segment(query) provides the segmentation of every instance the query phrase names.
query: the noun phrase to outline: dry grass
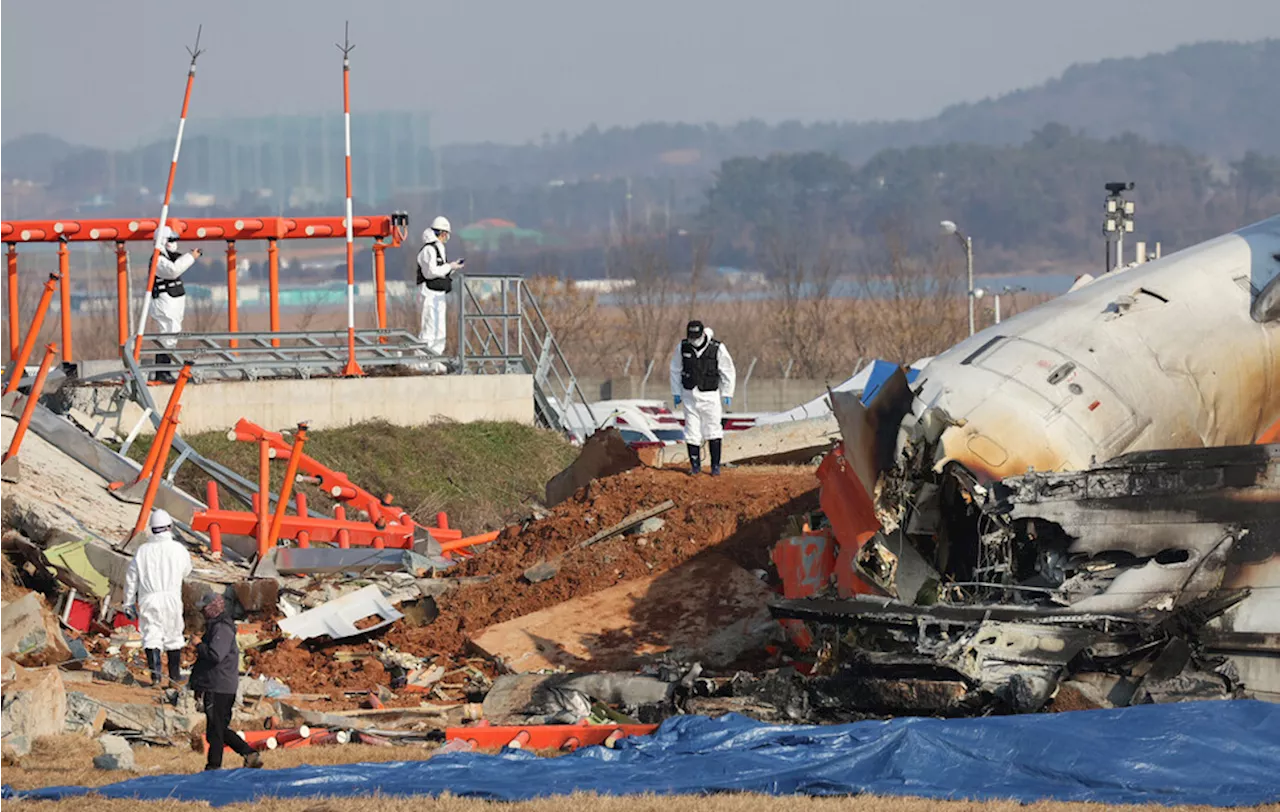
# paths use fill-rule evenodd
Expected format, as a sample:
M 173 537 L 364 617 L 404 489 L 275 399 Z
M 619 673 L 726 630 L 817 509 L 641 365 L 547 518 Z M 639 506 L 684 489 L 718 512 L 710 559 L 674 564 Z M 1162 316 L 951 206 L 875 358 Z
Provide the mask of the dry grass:
M 0 560 L 0 597 L 6 603 L 21 598 L 28 590 L 20 585 L 21 578 L 16 566 L 8 556 L 2 556 Z
M 336 429 L 309 431 L 304 453 L 347 474 L 353 482 L 375 494 L 389 493 L 419 521 L 431 525 L 438 510 L 448 512 L 451 524 L 470 534 L 496 529 L 526 514 L 530 500 L 542 500 L 546 481 L 572 461 L 577 452 L 565 439 L 552 432 L 509 422 L 456 423 L 444 421 L 417 427 L 404 427 L 370 421 Z M 257 446 L 228 440 L 224 433 L 210 432 L 184 437 L 200 452 L 256 482 L 258 474 Z M 186 465 L 178 472 L 177 484 L 193 494 L 204 495 L 207 478 L 196 466 Z M 312 508 L 329 511 L 333 504 L 318 488 L 303 487 Z M 130 450 L 130 457 L 144 459 L 153 437 L 140 437 Z M 273 467 L 273 490 L 278 489 L 285 470 L 280 466 Z
M 201 772 L 205 763 L 205 755 L 186 746 L 163 747 L 136 746 L 134 750 L 138 773 L 99 770 L 93 767 L 91 759 L 102 751 L 96 741 L 83 736 L 66 735 L 36 740 L 30 755 L 16 758 L 4 767 L 4 783 L 20 790 L 59 785 L 99 786 L 126 780 L 137 776 Z M 391 747 L 351 744 L 343 746 L 285 749 L 263 753 L 267 768 L 278 769 L 307 765 L 326 765 L 371 762 L 416 760 L 431 757 L 438 745 Z M 241 758 L 228 753 L 224 758 L 224 768 L 241 766 Z

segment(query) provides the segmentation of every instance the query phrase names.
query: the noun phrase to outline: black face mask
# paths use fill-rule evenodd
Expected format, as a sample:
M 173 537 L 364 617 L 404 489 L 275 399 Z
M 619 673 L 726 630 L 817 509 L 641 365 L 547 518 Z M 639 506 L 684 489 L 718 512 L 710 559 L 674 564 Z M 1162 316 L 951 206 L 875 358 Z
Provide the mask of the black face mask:
M 705 341 L 705 328 L 701 322 L 691 322 L 687 328 L 687 339 L 692 343 L 699 346 Z

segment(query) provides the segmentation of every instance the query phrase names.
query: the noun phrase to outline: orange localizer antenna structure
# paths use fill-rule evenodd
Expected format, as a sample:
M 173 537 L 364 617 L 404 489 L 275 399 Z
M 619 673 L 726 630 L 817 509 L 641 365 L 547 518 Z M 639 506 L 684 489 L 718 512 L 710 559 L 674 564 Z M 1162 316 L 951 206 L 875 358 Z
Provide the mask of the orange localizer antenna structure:
M 196 69 L 196 60 L 202 52 L 199 48 L 199 43 L 202 26 L 198 27 L 195 47 L 187 49 L 191 58 L 173 156 L 169 172 L 160 219 L 155 231 L 155 242 L 149 267 L 147 283 L 144 294 L 141 315 L 138 322 L 133 351 L 134 360 L 139 361 L 141 353 L 141 344 L 149 314 L 158 258 L 163 245 L 164 236 L 175 179 L 178 161 Z
M 343 52 L 343 92 L 344 114 L 346 206 L 345 215 L 348 322 L 348 358 L 342 374 L 349 377 L 362 376 L 363 372 L 355 358 L 354 262 L 353 241 L 352 171 L 351 164 L 351 127 L 349 73 L 349 53 L 354 47 L 349 41 L 349 21 L 344 30 L 344 44 L 337 47 Z

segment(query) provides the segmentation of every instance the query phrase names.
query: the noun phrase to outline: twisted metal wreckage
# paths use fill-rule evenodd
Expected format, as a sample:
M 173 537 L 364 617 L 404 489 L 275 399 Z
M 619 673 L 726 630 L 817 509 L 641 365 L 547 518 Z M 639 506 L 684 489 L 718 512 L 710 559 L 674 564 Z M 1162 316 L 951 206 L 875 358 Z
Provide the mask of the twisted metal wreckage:
M 1081 281 L 1067 294 L 979 333 L 932 360 L 911 389 L 900 370 L 866 407 L 851 393 L 830 394 L 844 440 L 821 467 L 822 506 L 837 552 L 816 540 L 810 570 L 829 568 L 837 583 L 835 590 L 795 587 L 771 608 L 804 636 L 817 624 L 837 650 L 838 674 L 860 677 L 854 705 L 934 712 L 1040 709 L 1068 682 L 1093 705 L 1241 695 L 1280 699 L 1280 410 L 1280 215 L 1158 260 Z

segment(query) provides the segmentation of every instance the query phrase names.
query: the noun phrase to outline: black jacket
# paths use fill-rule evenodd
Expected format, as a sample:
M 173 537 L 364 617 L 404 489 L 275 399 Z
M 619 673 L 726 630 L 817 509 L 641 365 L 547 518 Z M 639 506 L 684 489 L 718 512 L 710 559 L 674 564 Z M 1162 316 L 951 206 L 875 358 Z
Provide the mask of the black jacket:
M 193 689 L 209 693 L 236 694 L 239 686 L 238 660 L 239 656 L 235 626 L 230 612 L 224 611 L 221 615 L 207 622 L 205 633 L 197 648 L 197 659 L 192 671 L 191 683 Z

